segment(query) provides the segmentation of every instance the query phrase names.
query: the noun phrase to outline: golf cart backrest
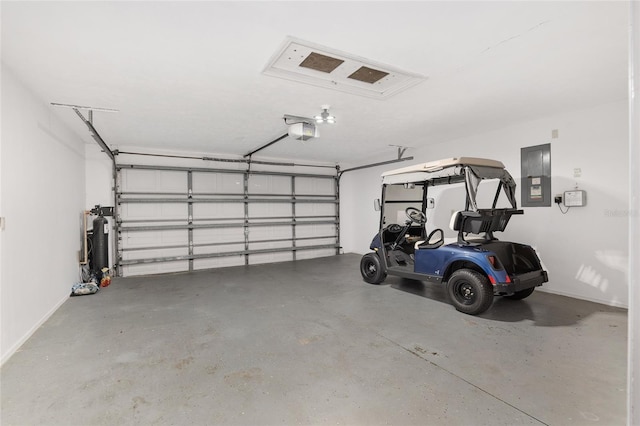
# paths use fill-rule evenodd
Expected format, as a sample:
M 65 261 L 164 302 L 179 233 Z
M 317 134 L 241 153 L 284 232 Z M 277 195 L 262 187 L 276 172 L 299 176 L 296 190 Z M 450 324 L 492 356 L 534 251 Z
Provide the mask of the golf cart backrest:
M 464 238 L 464 234 L 471 233 L 476 234 L 485 233 L 485 240 L 494 240 L 493 232 L 498 231 L 504 231 L 512 215 L 517 214 L 523 214 L 522 210 L 502 208 L 504 209 L 479 209 L 476 211 L 457 211 L 453 213 L 450 223 L 450 228 L 455 231 L 458 231 L 458 243 L 463 244 L 469 244 Z

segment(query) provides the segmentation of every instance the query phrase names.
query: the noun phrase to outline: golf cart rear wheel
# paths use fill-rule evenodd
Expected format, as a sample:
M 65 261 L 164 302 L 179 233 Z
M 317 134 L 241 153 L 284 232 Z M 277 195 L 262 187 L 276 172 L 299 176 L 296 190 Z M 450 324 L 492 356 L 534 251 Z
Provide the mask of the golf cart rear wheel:
M 368 253 L 362 257 L 360 264 L 360 269 L 363 279 L 367 282 L 373 284 L 378 284 L 382 282 L 386 278 L 386 274 L 383 270 L 382 264 L 380 259 L 377 253 Z
M 454 272 L 449 279 L 447 283 L 447 292 L 452 304 L 458 311 L 472 315 L 476 315 L 485 312 L 491 305 L 493 301 L 493 289 L 487 278 L 480 273 L 469 269 L 461 269 Z
M 504 296 L 505 298 L 513 300 L 521 300 L 529 296 L 534 292 L 535 288 L 536 287 L 532 287 L 527 289 L 515 292 L 514 294 L 506 296 Z

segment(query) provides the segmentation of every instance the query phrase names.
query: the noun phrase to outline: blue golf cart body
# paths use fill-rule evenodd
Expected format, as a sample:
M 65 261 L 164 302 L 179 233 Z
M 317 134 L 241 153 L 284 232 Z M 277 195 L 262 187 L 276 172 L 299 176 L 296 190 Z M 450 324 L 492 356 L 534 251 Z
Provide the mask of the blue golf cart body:
M 494 160 L 466 157 L 441 160 L 390 171 L 383 174 L 380 226 L 370 245 L 371 252 L 363 256 L 360 267 L 364 281 L 378 285 L 389 275 L 430 282 L 444 284 L 451 302 L 457 310 L 468 314 L 477 315 L 489 309 L 495 295 L 518 300 L 529 296 L 535 288 L 548 281 L 548 277 L 535 250 L 530 245 L 498 240 L 493 233 L 504 231 L 512 216 L 524 214 L 517 208 L 515 196 L 515 182 L 502 163 Z M 455 241 L 445 244 L 444 232 L 440 227 L 427 233 L 427 207 L 433 205 L 433 200 L 428 197 L 430 188 L 442 185 L 456 185 L 465 187 L 465 209 L 453 212 L 449 227 L 458 234 Z M 497 188 L 490 208 L 478 208 L 477 196 L 480 183 L 486 180 L 498 180 Z M 500 195 L 505 196 L 509 207 L 497 208 Z

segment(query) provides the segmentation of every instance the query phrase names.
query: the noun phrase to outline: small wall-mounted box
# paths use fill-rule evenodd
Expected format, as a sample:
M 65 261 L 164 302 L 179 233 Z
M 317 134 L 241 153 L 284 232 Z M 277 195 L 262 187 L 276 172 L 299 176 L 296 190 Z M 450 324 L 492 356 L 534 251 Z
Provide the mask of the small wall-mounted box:
M 582 190 L 574 190 L 572 191 L 565 191 L 564 193 L 563 202 L 566 207 L 581 207 L 586 205 L 586 191 Z

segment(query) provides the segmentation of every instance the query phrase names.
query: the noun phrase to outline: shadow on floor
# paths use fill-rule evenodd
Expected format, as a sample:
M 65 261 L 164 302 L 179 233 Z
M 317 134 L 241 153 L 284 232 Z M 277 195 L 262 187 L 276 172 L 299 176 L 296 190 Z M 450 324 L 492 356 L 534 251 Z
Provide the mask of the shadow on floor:
M 531 296 L 524 300 L 512 300 L 501 297 L 495 297 L 493 304 L 489 310 L 478 316 L 482 318 L 499 322 L 510 322 L 531 321 L 537 326 L 546 327 L 567 326 L 576 324 L 593 314 L 600 312 L 617 312 L 624 313 L 626 310 L 583 300 L 547 293 L 540 291 L 535 291 Z M 446 304 L 450 303 L 443 284 L 427 283 L 411 279 L 390 277 L 386 279 L 392 288 Z

